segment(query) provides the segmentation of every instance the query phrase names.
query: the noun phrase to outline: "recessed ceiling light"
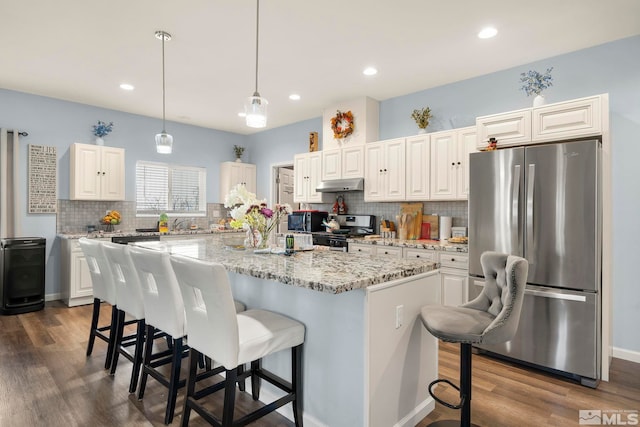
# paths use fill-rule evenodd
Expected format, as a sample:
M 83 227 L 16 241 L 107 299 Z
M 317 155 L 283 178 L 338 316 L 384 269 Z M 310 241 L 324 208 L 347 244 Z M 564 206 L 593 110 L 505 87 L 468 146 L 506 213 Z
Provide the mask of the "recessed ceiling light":
M 376 68 L 372 67 L 368 67 L 363 70 L 363 74 L 368 76 L 372 76 L 377 74 L 378 70 Z
M 130 84 L 126 83 L 122 83 L 121 85 L 120 83 L 120 88 L 124 90 L 130 91 L 134 90 L 134 86 Z
M 498 32 L 496 28 L 492 27 L 487 27 L 483 29 L 478 33 L 478 37 L 482 39 L 485 39 L 494 37 L 497 33 Z
M 289 99 L 292 100 L 296 101 L 301 99 L 300 95 L 298 94 L 291 94 L 290 96 L 289 94 Z
M 238 115 L 240 117 L 246 117 L 246 113 L 244 112 L 239 112 Z

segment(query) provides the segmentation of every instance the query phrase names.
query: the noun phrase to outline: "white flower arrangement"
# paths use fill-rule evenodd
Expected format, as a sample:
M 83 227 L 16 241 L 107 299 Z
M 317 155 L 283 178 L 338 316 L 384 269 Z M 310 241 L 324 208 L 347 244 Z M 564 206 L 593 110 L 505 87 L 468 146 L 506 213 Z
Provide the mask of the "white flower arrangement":
M 536 95 L 540 95 L 542 91 L 552 86 L 553 77 L 551 76 L 551 72 L 554 68 L 548 68 L 544 74 L 542 74 L 534 70 L 530 70 L 526 73 L 521 73 L 520 82 L 524 84 L 521 86 L 521 90 L 525 91 L 528 96 L 535 94 Z
M 270 234 L 285 215 L 289 214 L 292 210 L 290 204 L 276 204 L 273 209 L 269 209 L 265 200 L 258 200 L 255 194 L 247 190 L 244 185 L 238 183 L 225 197 L 224 204 L 225 208 L 231 208 L 230 214 L 233 219 L 230 224 L 232 228 L 249 230 L 252 241 L 248 242 L 249 246 L 258 247 L 261 243 L 266 244 Z

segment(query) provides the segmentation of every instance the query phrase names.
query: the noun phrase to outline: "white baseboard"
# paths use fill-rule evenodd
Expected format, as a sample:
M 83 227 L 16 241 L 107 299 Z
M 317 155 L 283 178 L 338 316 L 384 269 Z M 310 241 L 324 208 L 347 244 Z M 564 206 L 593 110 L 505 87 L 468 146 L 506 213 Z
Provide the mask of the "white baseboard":
M 430 395 L 427 399 L 422 402 L 415 408 L 406 416 L 393 426 L 396 427 L 413 427 L 415 426 L 426 417 L 429 413 L 433 411 L 435 407 L 435 401 Z
M 45 300 L 46 302 L 49 301 L 61 300 L 62 298 L 60 293 L 55 293 L 53 294 L 46 294 L 45 296 Z
M 640 352 L 613 347 L 613 357 L 633 362 L 640 363 Z

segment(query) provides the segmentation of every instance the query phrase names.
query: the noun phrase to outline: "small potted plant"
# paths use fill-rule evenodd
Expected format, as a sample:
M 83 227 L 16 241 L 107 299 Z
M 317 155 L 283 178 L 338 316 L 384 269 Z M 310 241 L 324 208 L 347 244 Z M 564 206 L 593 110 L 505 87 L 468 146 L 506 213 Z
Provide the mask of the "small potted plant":
M 425 107 L 425 108 L 413 110 L 411 116 L 416 122 L 419 128 L 419 133 L 426 133 L 426 129 L 429 124 L 429 121 L 432 116 L 431 111 L 429 107 Z
M 104 137 L 108 135 L 112 130 L 113 126 L 113 122 L 106 123 L 99 120 L 96 125 L 93 125 L 93 133 L 96 137 L 96 145 L 104 145 Z
M 520 82 L 524 84 L 520 87 L 528 96 L 535 95 L 533 105 L 534 107 L 542 105 L 545 103 L 544 97 L 541 93 L 552 85 L 553 78 L 551 74 L 553 67 L 547 69 L 545 73 L 542 74 L 534 70 L 530 70 L 526 73 L 521 73 Z
M 240 162 L 242 161 L 241 158 L 245 150 L 245 147 L 236 145 L 233 146 L 235 147 L 233 147 L 236 158 L 236 162 Z

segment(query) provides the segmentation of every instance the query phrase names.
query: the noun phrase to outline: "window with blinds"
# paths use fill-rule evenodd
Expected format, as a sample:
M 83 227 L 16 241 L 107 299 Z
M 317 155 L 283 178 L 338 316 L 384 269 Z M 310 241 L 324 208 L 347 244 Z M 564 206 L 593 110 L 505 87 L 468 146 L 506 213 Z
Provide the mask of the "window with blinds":
M 206 168 L 201 168 L 142 161 L 137 161 L 136 166 L 136 209 L 138 215 L 158 215 L 163 212 L 171 215 L 202 216 L 206 215 Z

